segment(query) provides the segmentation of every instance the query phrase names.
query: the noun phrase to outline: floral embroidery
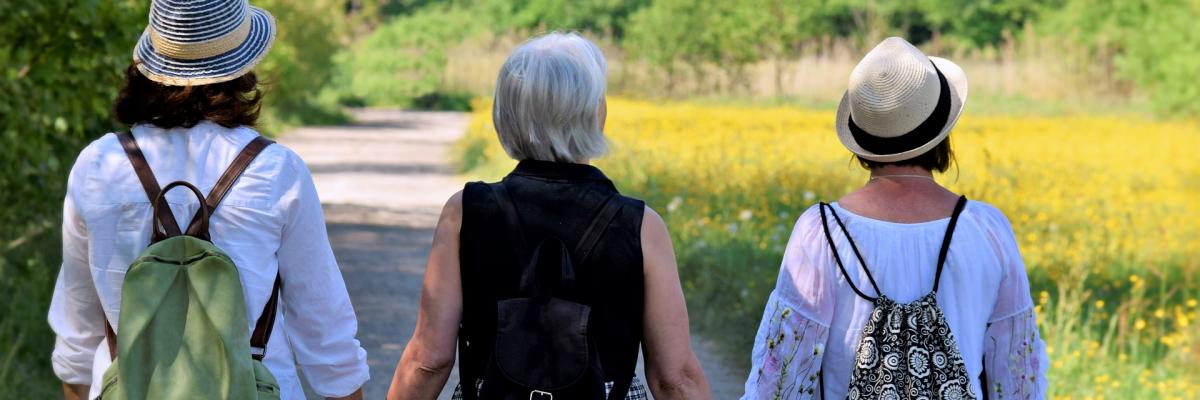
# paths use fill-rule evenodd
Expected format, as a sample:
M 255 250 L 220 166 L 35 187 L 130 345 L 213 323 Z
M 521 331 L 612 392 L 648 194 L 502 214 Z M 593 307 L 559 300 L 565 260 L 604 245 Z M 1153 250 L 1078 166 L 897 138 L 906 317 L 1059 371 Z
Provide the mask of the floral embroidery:
M 756 348 L 765 348 L 766 353 L 761 358 L 761 364 L 755 366 L 757 377 L 758 398 L 786 399 L 810 398 L 819 395 L 819 373 L 820 360 L 824 352 L 824 343 L 828 329 L 809 320 L 772 297 L 767 309 L 772 310 L 763 321 L 766 332 L 761 336 L 765 342 L 756 344 Z
M 985 351 L 985 367 L 988 380 L 986 388 L 990 388 L 993 398 L 1000 399 L 1011 398 L 1020 399 L 1039 398 L 1044 392 L 1044 369 L 1045 361 L 1044 345 L 1039 336 L 1036 326 L 1036 315 L 1031 307 L 1030 309 L 989 325 Z

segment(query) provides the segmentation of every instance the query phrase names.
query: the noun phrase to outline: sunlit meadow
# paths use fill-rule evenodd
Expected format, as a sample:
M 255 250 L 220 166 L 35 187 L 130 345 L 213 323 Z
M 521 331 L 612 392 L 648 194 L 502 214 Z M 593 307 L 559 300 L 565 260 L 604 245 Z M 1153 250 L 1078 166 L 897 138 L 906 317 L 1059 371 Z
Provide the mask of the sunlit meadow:
M 972 115 L 970 107 L 951 137 L 958 165 L 937 179 L 955 191 L 997 206 L 1010 217 L 1030 273 L 1042 333 L 1049 346 L 1051 396 L 1066 398 L 1198 398 L 1200 383 L 1200 323 L 1196 323 L 1200 283 L 1200 160 L 1200 128 L 1189 122 L 1158 122 L 1138 116 L 1010 117 Z M 832 112 L 785 108 L 732 107 L 611 100 L 607 132 L 613 144 L 610 155 L 596 162 L 626 194 L 642 197 L 665 218 L 673 235 L 692 318 L 702 333 L 721 342 L 743 366 L 767 296 L 773 286 L 784 246 L 796 217 L 817 201 L 832 201 L 866 182 L 867 173 L 855 164 L 834 137 Z M 458 148 L 463 170 L 472 178 L 496 179 L 513 166 L 496 143 L 487 102 L 479 102 L 469 132 Z

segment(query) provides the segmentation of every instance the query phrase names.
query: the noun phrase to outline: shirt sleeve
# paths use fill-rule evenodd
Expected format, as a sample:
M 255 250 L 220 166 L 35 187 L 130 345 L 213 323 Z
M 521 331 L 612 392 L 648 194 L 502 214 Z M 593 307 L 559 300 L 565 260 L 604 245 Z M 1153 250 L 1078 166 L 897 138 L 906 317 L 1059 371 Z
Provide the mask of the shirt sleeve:
M 92 147 L 90 146 L 81 153 L 68 178 L 68 193 L 64 201 L 62 232 L 62 253 L 63 259 L 56 282 L 47 319 L 56 336 L 55 346 L 51 358 L 52 367 L 58 378 L 67 384 L 91 384 L 93 360 L 97 349 L 104 336 L 104 320 L 101 304 L 90 272 L 88 234 L 86 224 L 78 209 L 73 195 L 84 183 L 86 172 L 91 169 Z
M 1035 311 L 1031 309 L 989 324 L 986 335 L 984 362 L 985 373 L 987 378 L 987 390 L 999 395 L 997 398 L 1030 399 L 1044 399 L 1047 388 L 1046 372 L 1048 363 L 1045 345 L 1037 331 Z
M 280 247 L 278 251 L 279 267 L 283 285 L 281 291 L 284 314 L 284 328 L 291 343 L 296 362 L 316 394 L 327 397 L 346 396 L 358 389 L 368 380 L 369 374 L 365 351 L 356 338 L 357 320 L 342 275 L 330 246 L 321 205 L 309 170 L 297 156 L 290 154 L 292 167 L 297 177 L 281 194 L 284 220 Z
M 1045 345 L 1039 333 L 1025 266 L 1016 243 L 1009 221 L 995 209 L 990 220 L 993 243 L 1004 264 L 1004 270 L 997 299 L 988 323 L 985 339 L 984 367 L 987 381 L 985 390 L 997 395 L 996 398 L 1032 399 L 1044 399 L 1047 388 L 1046 374 L 1048 361 Z
M 815 240 L 810 212 L 801 218 L 789 242 L 776 286 L 769 298 L 753 346 L 750 376 L 746 379 L 744 399 L 820 399 L 820 372 L 834 307 L 833 287 L 826 266 L 814 262 L 803 249 L 804 245 Z

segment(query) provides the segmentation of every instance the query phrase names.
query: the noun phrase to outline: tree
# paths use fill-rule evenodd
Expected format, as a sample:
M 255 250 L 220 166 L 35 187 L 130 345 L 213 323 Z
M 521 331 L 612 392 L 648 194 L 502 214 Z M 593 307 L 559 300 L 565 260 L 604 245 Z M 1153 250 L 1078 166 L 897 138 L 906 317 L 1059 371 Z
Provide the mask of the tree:
M 764 58 L 763 48 L 756 44 L 764 42 L 768 29 L 772 22 L 768 15 L 755 7 L 747 7 L 741 3 L 716 0 L 691 1 L 681 0 L 659 0 L 631 15 L 625 48 L 633 55 L 665 70 L 669 88 L 673 86 L 677 72 L 677 64 L 682 63 L 690 69 L 694 79 L 700 80 L 704 75 L 702 71 L 707 66 L 715 66 L 724 72 L 728 91 L 741 81 L 746 66 Z
M 89 140 L 115 128 L 108 111 L 125 69 L 131 59 L 133 46 L 145 24 L 146 9 L 143 1 L 0 0 L 0 110 L 0 205 L 0 271 L 0 352 L 6 355 L 0 366 L 0 387 L 28 398 L 49 398 L 61 395 L 53 391 L 57 384 L 46 360 L 54 339 L 44 320 L 60 256 L 57 237 L 67 174 L 78 153 Z
M 524 31 L 554 30 L 591 32 L 619 39 L 625 35 L 625 27 L 630 14 L 651 2 L 648 0 L 482 0 L 479 5 L 492 17 L 492 28 L 502 32 L 512 29 Z
M 415 14 L 395 19 L 389 22 L 338 57 L 339 73 L 336 84 L 346 97 L 357 97 L 368 104 L 379 106 L 412 107 L 414 99 L 437 93 L 442 87 L 443 71 L 447 63 L 447 49 L 484 28 L 473 22 L 475 15 L 459 7 L 439 8 L 425 8 Z
M 320 102 L 315 94 L 332 81 L 336 67 L 333 57 L 348 43 L 347 14 L 343 0 L 308 0 L 301 2 L 285 0 L 259 0 L 254 3 L 275 15 L 278 27 L 276 42 L 262 63 L 256 68 L 256 72 L 267 85 L 267 92 L 264 101 L 268 127 L 277 129 L 284 126 L 307 123 L 325 123 L 342 121 L 343 117 L 334 104 Z

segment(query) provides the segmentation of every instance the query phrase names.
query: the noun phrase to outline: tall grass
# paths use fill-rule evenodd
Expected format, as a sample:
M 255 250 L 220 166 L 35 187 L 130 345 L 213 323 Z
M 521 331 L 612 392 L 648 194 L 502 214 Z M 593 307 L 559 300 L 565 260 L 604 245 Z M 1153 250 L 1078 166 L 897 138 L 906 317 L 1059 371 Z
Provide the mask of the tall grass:
M 970 78 L 971 102 L 986 105 L 977 109 L 979 113 L 1027 113 L 1045 115 L 1068 113 L 1103 113 L 1117 110 L 1146 109 L 1146 99 L 1117 77 L 1111 61 L 1099 62 L 1084 49 L 1049 37 L 1041 37 L 1031 28 L 1022 34 L 1022 41 L 1008 40 L 996 46 L 945 53 L 935 48 L 925 48 L 931 54 L 949 58 L 964 68 Z M 866 49 L 859 48 L 849 41 L 829 38 L 812 44 L 811 50 L 796 58 L 761 61 L 747 66 L 742 74 L 731 76 L 718 65 L 677 63 L 669 76 L 665 69 L 628 57 L 619 45 L 607 38 L 594 38 L 609 60 L 609 92 L 621 96 L 652 99 L 684 99 L 721 104 L 758 103 L 799 105 L 826 109 L 835 107 L 843 92 L 850 72 Z M 486 32 L 466 38 L 448 49 L 441 79 L 442 90 L 490 97 L 497 72 L 510 51 L 524 41 L 529 35 L 515 32 L 500 34 Z

